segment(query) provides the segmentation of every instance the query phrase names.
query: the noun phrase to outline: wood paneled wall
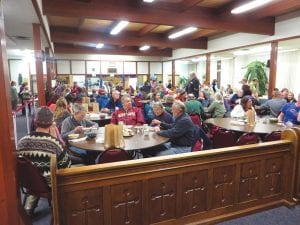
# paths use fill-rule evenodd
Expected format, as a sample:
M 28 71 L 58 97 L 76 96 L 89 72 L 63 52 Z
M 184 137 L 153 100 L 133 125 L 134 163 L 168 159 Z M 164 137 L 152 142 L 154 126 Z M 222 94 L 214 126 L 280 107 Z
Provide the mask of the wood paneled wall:
M 115 225 L 130 224 L 134 225 L 159 224 L 187 224 L 195 222 L 199 224 L 213 223 L 279 205 L 293 205 L 296 159 L 297 150 L 296 145 L 299 139 L 294 130 L 286 130 L 283 136 L 285 140 L 260 144 L 197 152 L 172 156 L 154 158 L 67 169 L 57 171 L 55 177 L 57 184 L 54 188 L 55 196 L 54 207 L 58 224 L 63 225 Z

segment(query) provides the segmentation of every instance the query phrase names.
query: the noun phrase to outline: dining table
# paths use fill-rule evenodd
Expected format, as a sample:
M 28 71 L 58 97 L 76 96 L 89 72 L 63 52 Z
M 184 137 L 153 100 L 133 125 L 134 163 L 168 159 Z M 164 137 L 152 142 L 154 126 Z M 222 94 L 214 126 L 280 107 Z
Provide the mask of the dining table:
M 112 118 L 111 114 L 99 112 L 90 112 L 92 113 L 87 113 L 85 118 L 92 121 L 97 122 L 100 127 L 104 127 L 105 125 L 110 123 L 111 122 L 111 118 Z
M 209 124 L 210 124 L 229 130 L 246 133 L 250 133 L 251 132 L 259 134 L 265 134 L 270 133 L 274 131 L 280 131 L 293 127 L 300 127 L 299 125 L 293 125 L 282 123 L 274 122 L 270 122 L 273 120 L 267 117 L 257 117 L 255 123 L 252 127 L 248 124 L 247 124 L 246 120 L 238 118 L 210 118 L 204 121 L 204 123 Z
M 169 141 L 169 138 L 161 136 L 154 132 L 154 128 L 148 127 L 149 132 L 146 133 L 142 132 L 136 132 L 136 130 L 141 129 L 145 126 L 141 126 L 137 127 L 132 127 L 133 130 L 132 135 L 124 137 L 124 143 L 125 145 L 123 149 L 127 151 L 131 151 L 138 150 L 147 149 L 161 145 Z M 104 143 L 105 131 L 105 127 L 99 127 L 96 137 L 91 139 L 87 138 L 84 134 L 81 134 L 78 139 L 68 140 L 69 145 L 82 149 L 90 151 L 99 151 L 101 152 L 105 150 Z

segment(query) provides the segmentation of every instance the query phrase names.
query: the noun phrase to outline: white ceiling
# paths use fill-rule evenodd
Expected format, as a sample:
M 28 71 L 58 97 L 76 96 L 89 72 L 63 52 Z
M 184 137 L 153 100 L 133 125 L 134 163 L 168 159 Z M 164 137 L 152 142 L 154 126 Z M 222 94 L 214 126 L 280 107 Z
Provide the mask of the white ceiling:
M 7 54 L 9 57 L 14 56 L 18 56 L 22 50 L 33 50 L 33 28 L 32 23 L 39 23 L 39 21 L 34 8 L 31 0 L 3 0 L 4 8 L 4 22 L 5 26 Z M 42 40 L 42 46 L 46 46 L 46 42 L 44 36 L 43 30 L 41 28 Z

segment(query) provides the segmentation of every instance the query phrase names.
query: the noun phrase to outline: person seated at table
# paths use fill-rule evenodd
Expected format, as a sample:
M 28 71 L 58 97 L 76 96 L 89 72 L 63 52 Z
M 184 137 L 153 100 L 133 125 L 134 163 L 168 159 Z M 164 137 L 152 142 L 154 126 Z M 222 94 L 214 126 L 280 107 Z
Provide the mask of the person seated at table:
M 198 100 L 202 105 L 204 107 L 208 107 L 210 104 L 210 96 L 209 92 L 202 90 L 203 91 L 199 91 L 199 95 Z
M 248 86 L 248 82 L 247 79 L 243 78 L 240 82 L 242 85 L 241 89 L 243 90 L 243 97 L 245 96 L 252 95 L 252 93 L 249 84 Z
M 99 107 L 101 109 L 105 108 L 109 101 L 109 97 L 106 95 L 106 91 L 104 89 L 100 88 L 98 91 L 98 95 L 96 99 L 97 103 L 98 101 Z
M 173 124 L 160 123 L 160 126 L 155 126 L 154 131 L 159 135 L 165 137 L 170 138 L 170 142 L 169 142 L 164 145 L 165 149 L 159 150 L 156 154 L 156 156 L 159 156 L 175 154 L 190 152 L 194 139 L 194 125 L 190 117 L 186 112 L 185 106 L 183 102 L 177 100 L 173 102 L 172 108 L 173 116 L 175 119 Z
M 122 96 L 121 100 L 123 108 L 116 110 L 112 115 L 111 123 L 115 124 L 119 124 L 119 122 L 123 122 L 126 125 L 143 125 L 144 123 L 144 119 L 143 114 L 140 108 L 136 107 L 135 107 L 132 105 L 131 96 L 130 96 L 126 94 Z
M 96 102 L 97 96 L 98 98 L 97 90 L 96 89 L 92 89 L 92 93 L 90 96 L 89 94 L 90 102 Z
M 164 110 L 164 107 L 162 103 L 161 102 L 157 102 L 153 104 L 154 119 L 151 121 L 151 125 L 155 125 L 154 126 L 162 123 L 171 124 L 174 122 L 173 118 L 169 113 Z
M 245 117 L 246 113 L 249 110 L 251 110 L 255 111 L 252 105 L 252 100 L 250 96 L 245 96 L 241 99 L 241 103 L 235 106 L 231 112 L 231 117 Z
M 184 102 L 186 109 L 187 114 L 191 115 L 192 114 L 196 114 L 200 117 L 204 112 L 204 109 L 201 103 L 202 102 L 197 101 L 195 98 L 194 94 L 188 94 L 187 96 L 187 100 L 188 101 Z
M 233 95 L 230 100 L 230 102 L 233 106 L 237 104 L 240 104 L 240 102 L 244 94 L 243 95 L 243 90 L 241 89 L 236 92 L 238 93 L 233 94 Z
M 83 128 L 88 127 L 98 127 L 98 124 L 89 120 L 85 119 L 86 114 L 86 110 L 81 104 L 75 103 L 73 106 L 73 110 L 74 114 L 68 117 L 63 121 L 61 131 L 62 137 L 65 139 L 67 139 L 68 135 L 71 134 L 77 133 L 79 134 L 83 132 Z
M 67 117 L 71 116 L 71 114 L 68 110 L 68 105 L 66 100 L 63 96 L 56 101 L 56 107 L 54 111 L 54 120 L 56 124 L 60 131 L 62 124 L 62 123 Z
M 300 112 L 299 114 L 300 108 L 300 93 L 298 96 L 297 102 L 287 103 L 283 106 L 278 117 L 278 121 L 281 122 L 289 122 L 295 124 L 300 124 Z
M 86 114 L 86 110 L 81 104 L 75 103 L 73 107 L 74 114 L 68 117 L 63 121 L 61 129 L 61 134 L 64 140 L 68 140 L 68 135 L 73 134 L 79 134 L 83 133 L 83 128 L 90 127 L 94 127 L 98 128 L 98 124 L 94 122 L 85 119 Z M 85 164 L 89 164 L 94 163 L 94 160 L 89 157 L 86 150 L 80 149 L 72 146 L 69 149 L 73 155 L 82 158 Z
M 39 170 L 46 180 L 49 186 L 51 186 L 50 171 L 50 163 L 51 155 L 55 154 L 57 157 L 57 168 L 63 168 L 70 167 L 71 163 L 69 156 L 67 152 L 59 141 L 56 137 L 55 126 L 53 122 L 54 117 L 52 111 L 47 107 L 45 106 L 38 109 L 35 115 L 35 121 L 36 129 L 28 135 L 20 139 L 17 146 L 17 155 L 22 155 L 29 159 Z M 36 208 L 38 201 L 38 197 L 30 195 L 27 199 L 25 205 L 25 209 L 28 214 L 32 215 L 35 208 Z
M 165 101 L 164 105 L 166 112 L 167 112 L 172 115 L 172 105 L 174 101 L 174 96 L 171 94 L 169 94 L 164 97 Z
M 214 100 L 210 106 L 205 110 L 205 113 L 209 115 L 210 117 L 215 118 L 220 118 L 224 117 L 225 113 L 226 113 L 226 109 L 225 108 L 223 96 L 222 97 L 221 93 L 217 92 L 214 96 Z
M 289 92 L 287 96 L 287 101 L 288 103 L 297 102 L 297 101 L 294 96 L 294 93 L 293 92 Z
M 186 90 L 179 90 L 179 92 L 177 96 L 176 95 L 175 100 L 179 100 L 180 101 L 185 102 L 187 97 L 187 93 Z
M 120 98 L 120 92 L 118 90 L 114 90 L 113 92 L 112 90 L 112 94 L 108 102 L 105 106 L 105 107 L 100 110 L 103 112 L 108 113 L 112 113 L 116 110 L 123 108 Z
M 281 91 L 282 98 L 286 99 L 287 103 L 288 101 L 288 96 L 287 98 L 289 91 L 287 88 L 283 88 Z
M 279 91 L 275 91 L 273 94 L 273 98 L 269 100 L 268 100 L 263 104 L 261 106 L 257 106 L 254 108 L 262 110 L 265 109 L 269 109 L 270 111 L 270 115 L 273 117 L 278 117 L 278 116 L 283 105 L 286 104 L 286 100 L 281 97 L 281 92 Z

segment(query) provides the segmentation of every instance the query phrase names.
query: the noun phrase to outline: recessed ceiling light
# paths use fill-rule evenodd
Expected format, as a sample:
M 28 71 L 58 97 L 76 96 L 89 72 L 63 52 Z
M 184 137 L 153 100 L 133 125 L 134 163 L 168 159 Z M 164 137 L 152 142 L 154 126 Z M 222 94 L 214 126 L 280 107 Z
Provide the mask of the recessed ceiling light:
M 142 0 L 147 3 L 151 3 L 155 0 Z
M 104 44 L 102 43 L 98 43 L 96 46 L 97 49 L 103 48 Z
M 149 45 L 145 45 L 139 48 L 141 52 L 142 51 L 145 51 L 151 48 L 150 47 Z
M 193 32 L 197 30 L 197 28 L 195 27 L 190 27 L 186 28 L 182 30 L 172 34 L 167 37 L 170 39 L 174 39 L 187 34 Z
M 255 0 L 250 2 L 235 8 L 231 10 L 232 15 L 233 14 L 237 14 L 245 12 L 255 8 L 259 7 L 272 1 L 274 0 Z
M 110 33 L 111 35 L 115 35 L 122 31 L 129 23 L 128 21 L 120 21 L 112 30 Z

